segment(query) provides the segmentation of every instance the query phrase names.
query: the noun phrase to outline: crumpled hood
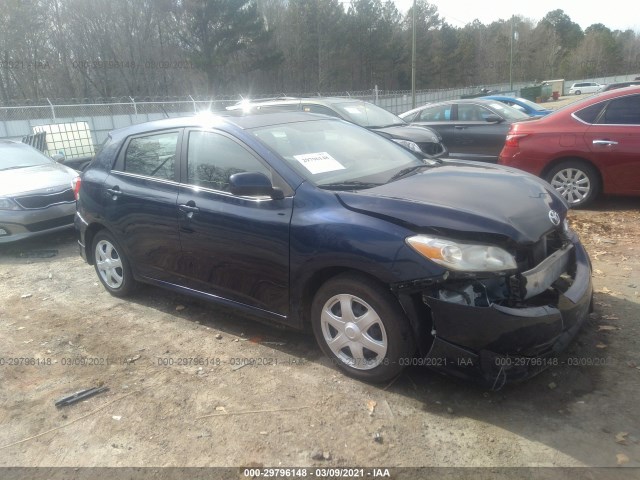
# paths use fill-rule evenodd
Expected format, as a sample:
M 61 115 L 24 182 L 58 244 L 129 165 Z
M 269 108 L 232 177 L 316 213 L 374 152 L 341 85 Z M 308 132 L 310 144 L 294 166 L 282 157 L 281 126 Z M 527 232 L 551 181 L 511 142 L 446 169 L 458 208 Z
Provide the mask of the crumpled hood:
M 383 134 L 385 134 L 391 138 L 395 138 L 412 141 L 418 143 L 424 143 L 428 142 L 435 143 L 441 143 L 442 139 L 438 133 L 432 129 L 420 126 L 406 124 L 408 125 L 400 125 L 380 128 L 376 127 L 372 129 Z
M 75 171 L 63 165 L 53 162 L 49 164 L 10 170 L 0 171 L 0 196 L 13 196 L 29 192 L 35 192 L 44 190 L 48 188 L 55 187 L 55 191 L 59 191 L 63 189 L 57 187 L 71 187 L 73 179 L 79 174 Z
M 392 222 L 403 224 L 412 229 L 423 232 L 454 231 L 472 233 L 495 234 L 506 236 L 518 243 L 534 243 L 556 226 L 550 220 L 550 211 L 555 210 L 563 222 L 567 213 L 567 206 L 551 187 L 536 177 L 525 173 L 492 165 L 468 162 L 460 163 L 447 162 L 406 178 L 381 186 L 357 192 L 338 192 L 339 199 L 349 208 L 372 216 L 383 217 Z

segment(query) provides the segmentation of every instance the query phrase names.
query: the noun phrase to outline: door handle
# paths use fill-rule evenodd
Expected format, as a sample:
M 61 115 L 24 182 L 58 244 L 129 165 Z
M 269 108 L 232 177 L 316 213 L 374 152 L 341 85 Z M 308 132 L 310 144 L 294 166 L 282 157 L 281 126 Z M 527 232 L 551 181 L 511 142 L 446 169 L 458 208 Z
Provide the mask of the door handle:
M 468 128 L 465 126 L 458 125 L 454 126 L 455 129 L 462 130 Z
M 113 200 L 116 200 L 118 196 L 122 194 L 122 192 L 119 187 L 119 186 L 116 185 L 111 188 L 106 189 L 106 193 L 111 196 Z
M 190 201 L 186 203 L 188 204 L 179 204 L 178 206 L 179 210 L 185 213 L 185 216 L 188 222 L 190 220 L 193 218 L 194 214 L 196 214 L 200 211 L 198 207 L 196 206 L 194 201 Z
M 195 213 L 199 212 L 199 208 L 194 205 L 182 204 L 178 205 L 180 211 L 187 213 Z
M 611 146 L 616 145 L 619 143 L 615 141 L 605 140 L 593 140 L 593 145 Z

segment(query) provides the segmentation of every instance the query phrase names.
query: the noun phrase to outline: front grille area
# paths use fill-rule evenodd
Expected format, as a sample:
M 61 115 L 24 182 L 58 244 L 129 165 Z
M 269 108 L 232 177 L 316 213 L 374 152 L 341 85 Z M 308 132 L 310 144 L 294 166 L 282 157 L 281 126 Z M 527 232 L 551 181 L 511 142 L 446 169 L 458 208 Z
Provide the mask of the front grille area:
M 516 260 L 520 271 L 526 271 L 536 266 L 549 256 L 561 248 L 565 243 L 565 236 L 558 228 L 545 235 L 535 243 L 519 250 L 516 256 Z
M 16 197 L 15 200 L 22 208 L 29 209 L 37 209 L 49 207 L 49 206 L 62 203 L 70 203 L 75 201 L 73 189 L 69 188 L 63 191 L 50 194 L 27 195 L 27 196 Z
M 60 217 L 44 221 L 34 223 L 24 226 L 31 232 L 38 232 L 58 227 L 72 225 L 74 221 L 74 215 L 68 215 L 66 216 Z

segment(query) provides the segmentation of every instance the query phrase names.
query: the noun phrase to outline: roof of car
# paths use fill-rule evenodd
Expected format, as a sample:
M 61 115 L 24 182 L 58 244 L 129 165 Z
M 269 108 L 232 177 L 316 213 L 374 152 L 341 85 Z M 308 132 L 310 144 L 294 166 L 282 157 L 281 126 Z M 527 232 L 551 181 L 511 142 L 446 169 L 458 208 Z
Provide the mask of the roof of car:
M 611 90 L 625 87 L 630 86 L 640 86 L 640 80 L 635 80 L 637 81 L 630 81 L 613 83 L 606 85 L 602 91 L 607 91 Z
M 346 103 L 361 103 L 366 102 L 362 99 L 347 97 L 279 97 L 281 98 L 265 99 L 259 99 L 253 100 L 249 99 L 241 101 L 234 105 L 227 107 L 227 110 L 235 110 L 250 106 L 286 105 L 304 103 L 312 103 L 322 105 L 332 105 Z
M 488 95 L 490 96 L 480 97 L 480 99 L 489 100 L 496 100 L 503 101 L 501 100 L 512 101 L 521 101 L 524 99 L 521 97 L 515 97 L 504 95 Z
M 553 122 L 567 116 L 571 116 L 576 112 L 594 104 L 605 102 L 612 99 L 615 99 L 629 95 L 635 95 L 640 94 L 640 86 L 630 86 L 589 95 L 583 98 L 560 107 L 553 115 L 542 117 L 539 122 Z
M 437 106 L 450 104 L 454 103 L 459 104 L 477 104 L 481 105 L 490 106 L 494 104 L 496 100 L 490 100 L 479 97 L 478 98 L 462 99 L 453 99 L 440 101 L 426 104 L 415 108 L 398 115 L 402 118 L 407 115 L 415 112 L 420 111 L 427 107 L 433 107 Z
M 110 133 L 112 137 L 126 136 L 158 130 L 162 130 L 174 128 L 196 127 L 233 126 L 243 129 L 249 129 L 263 127 L 265 126 L 327 119 L 326 116 L 319 115 L 303 112 L 287 112 L 240 116 L 242 117 L 228 116 L 214 112 L 205 112 L 197 115 L 182 117 L 176 117 L 152 121 L 129 126 L 115 130 Z
M 636 85 L 634 86 L 624 87 L 603 92 L 600 92 L 585 98 L 585 101 L 589 100 L 590 101 L 596 99 L 599 101 L 605 100 L 610 98 L 614 98 L 619 96 L 623 96 L 629 94 L 636 94 L 640 93 L 640 85 Z M 576 104 L 579 102 L 575 102 Z

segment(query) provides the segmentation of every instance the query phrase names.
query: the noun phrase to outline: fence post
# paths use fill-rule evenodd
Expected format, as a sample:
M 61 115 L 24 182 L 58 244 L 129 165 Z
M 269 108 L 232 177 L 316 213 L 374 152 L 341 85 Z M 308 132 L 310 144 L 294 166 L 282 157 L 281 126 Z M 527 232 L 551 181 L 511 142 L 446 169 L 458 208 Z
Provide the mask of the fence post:
M 53 105 L 49 99 L 48 97 L 47 99 L 46 99 L 50 106 L 52 115 L 52 119 L 55 121 L 56 119 L 55 110 Z
M 137 120 L 138 113 L 137 110 L 137 106 L 135 101 L 134 98 L 129 96 L 130 99 L 132 103 L 134 108 L 134 112 L 136 117 L 136 122 Z
M 189 97 L 191 100 L 193 104 L 194 112 L 194 113 L 198 113 L 197 110 L 196 103 L 192 96 L 190 94 Z

